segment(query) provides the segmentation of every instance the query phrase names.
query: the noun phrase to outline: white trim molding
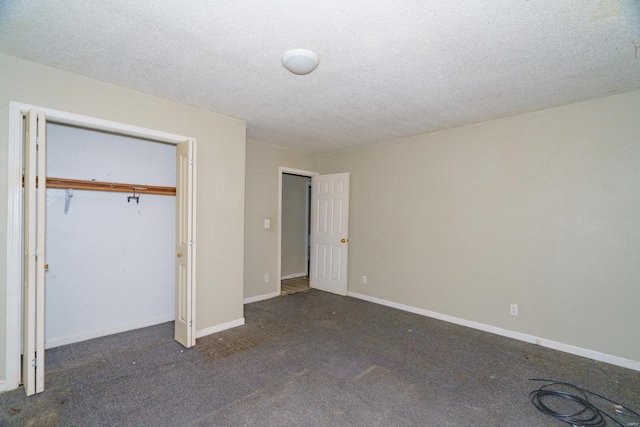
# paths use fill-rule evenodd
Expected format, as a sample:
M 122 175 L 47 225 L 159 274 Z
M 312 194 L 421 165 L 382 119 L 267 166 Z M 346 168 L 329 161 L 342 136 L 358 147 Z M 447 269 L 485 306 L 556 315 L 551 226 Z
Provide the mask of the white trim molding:
M 21 327 L 22 323 L 21 314 L 22 268 L 22 207 L 23 203 L 22 190 L 22 166 L 23 145 L 22 128 L 23 112 L 18 104 L 10 102 L 7 166 L 7 227 L 6 278 L 6 296 L 5 369 L 5 381 L 4 386 L 9 390 L 17 388 L 21 380 Z
M 358 293 L 354 292 L 348 292 L 347 296 L 390 307 L 420 315 L 468 327 L 479 330 L 549 348 L 571 354 L 622 367 L 637 371 L 640 371 L 640 361 L 635 361 L 608 354 L 546 339 L 481 323 L 467 320 L 394 302 Z
M 4 380 L 0 380 L 0 392 L 4 392 L 6 389 L 5 382 Z
M 243 304 L 247 304 L 264 300 L 270 299 L 276 297 L 280 295 L 280 292 L 275 292 L 273 293 L 265 294 L 252 297 L 245 298 L 243 302 L 245 303 Z
M 219 332 L 236 327 L 241 326 L 245 324 L 245 318 L 241 318 L 233 321 L 228 322 L 207 328 L 197 331 L 196 332 L 196 338 L 201 338 L 205 336 Z

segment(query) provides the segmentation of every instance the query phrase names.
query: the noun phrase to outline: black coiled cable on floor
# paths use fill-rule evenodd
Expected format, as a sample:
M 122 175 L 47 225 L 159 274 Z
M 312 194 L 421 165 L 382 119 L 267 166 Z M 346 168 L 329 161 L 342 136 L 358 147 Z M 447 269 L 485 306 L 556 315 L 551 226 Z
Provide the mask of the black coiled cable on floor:
M 606 417 L 622 427 L 631 426 L 639 426 L 640 414 L 625 406 L 603 396 L 569 383 L 545 379 L 529 379 L 533 381 L 543 381 L 548 383 L 530 393 L 530 400 L 537 409 L 544 413 L 573 426 L 596 427 L 607 426 Z M 625 425 L 604 410 L 595 406 L 589 399 L 589 395 L 597 397 L 613 404 L 613 410 L 617 414 L 636 420 Z M 556 408 L 564 403 L 573 408 L 566 413 L 561 412 Z M 552 398 L 557 406 L 549 406 Z

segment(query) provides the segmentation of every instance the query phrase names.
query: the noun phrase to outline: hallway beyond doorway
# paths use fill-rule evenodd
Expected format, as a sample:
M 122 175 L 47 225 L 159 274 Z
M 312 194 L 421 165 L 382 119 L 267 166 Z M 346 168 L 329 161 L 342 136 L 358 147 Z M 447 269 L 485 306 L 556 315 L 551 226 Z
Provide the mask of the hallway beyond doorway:
M 298 292 L 307 291 L 310 289 L 308 276 L 304 276 L 295 278 L 287 279 L 281 281 L 281 295 L 287 295 L 294 294 Z

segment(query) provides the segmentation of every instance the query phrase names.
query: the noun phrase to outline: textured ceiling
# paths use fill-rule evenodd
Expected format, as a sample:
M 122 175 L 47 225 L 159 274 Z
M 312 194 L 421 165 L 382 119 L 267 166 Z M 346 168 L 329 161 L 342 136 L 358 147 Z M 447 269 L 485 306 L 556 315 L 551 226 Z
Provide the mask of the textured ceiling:
M 491 1 L 411 0 L 275 0 L 271 1 L 149 0 L 0 0 L 0 52 L 23 58 L 93 78 L 247 120 L 249 138 L 281 146 L 324 154 L 364 145 L 640 89 L 640 2 L 636 0 L 498 0 Z M 282 52 L 294 48 L 308 48 L 319 54 L 320 65 L 312 74 L 300 76 L 289 73 L 280 63 Z

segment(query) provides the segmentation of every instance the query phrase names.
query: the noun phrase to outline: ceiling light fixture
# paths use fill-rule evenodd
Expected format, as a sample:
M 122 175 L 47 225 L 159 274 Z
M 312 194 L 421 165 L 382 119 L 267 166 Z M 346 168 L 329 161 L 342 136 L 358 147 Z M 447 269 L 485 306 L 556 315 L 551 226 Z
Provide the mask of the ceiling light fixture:
M 282 57 L 282 63 L 284 67 L 294 74 L 302 75 L 307 74 L 315 70 L 319 63 L 319 58 L 314 52 L 304 49 L 293 49 L 284 53 Z

